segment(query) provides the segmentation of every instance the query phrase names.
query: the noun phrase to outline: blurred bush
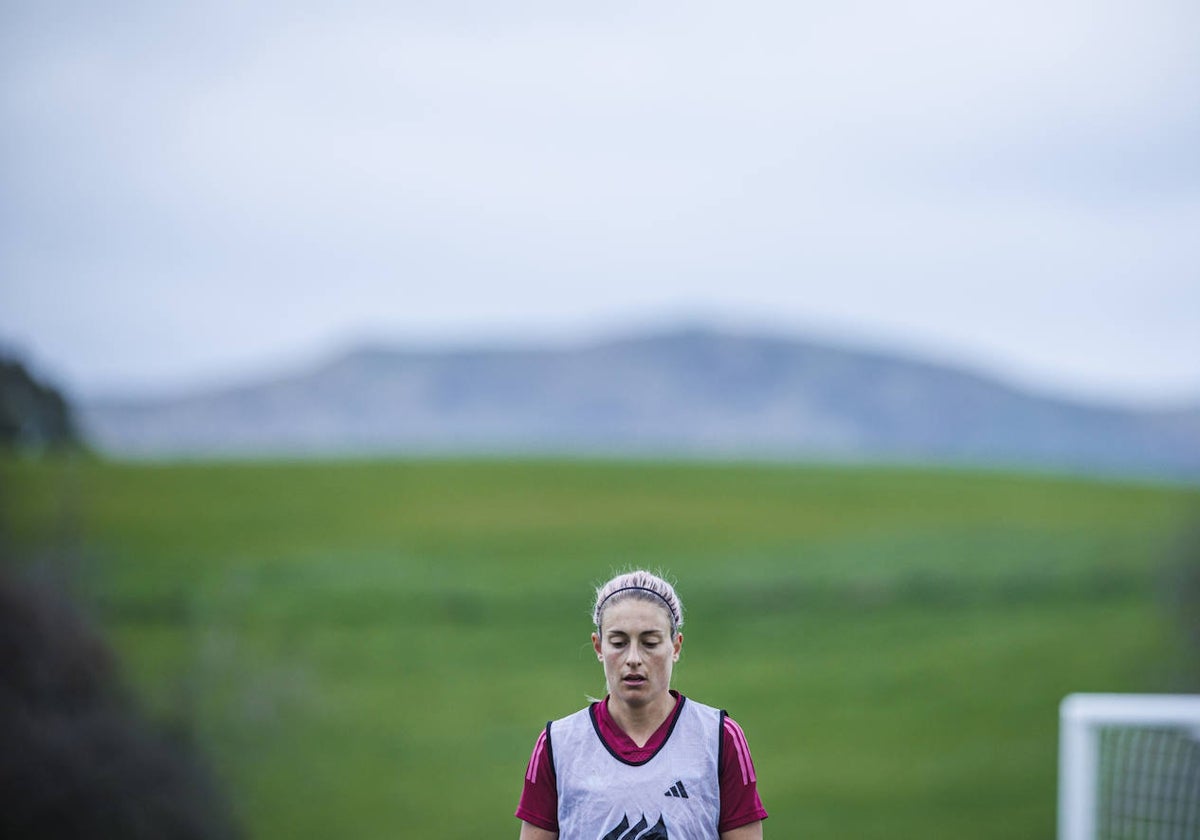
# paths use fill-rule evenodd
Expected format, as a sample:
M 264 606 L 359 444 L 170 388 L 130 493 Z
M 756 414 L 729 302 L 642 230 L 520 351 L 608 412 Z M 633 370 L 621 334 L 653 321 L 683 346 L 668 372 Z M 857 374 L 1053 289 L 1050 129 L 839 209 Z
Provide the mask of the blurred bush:
M 79 446 L 81 441 L 70 405 L 56 388 L 36 380 L 19 360 L 0 355 L 0 448 L 13 449 L 20 451 L 71 448 Z
M 72 838 L 215 840 L 239 836 L 229 809 L 201 763 L 185 742 L 161 732 L 147 722 L 121 688 L 116 661 L 111 651 L 60 592 L 44 584 L 35 585 L 0 571 L 0 835 L 10 840 Z

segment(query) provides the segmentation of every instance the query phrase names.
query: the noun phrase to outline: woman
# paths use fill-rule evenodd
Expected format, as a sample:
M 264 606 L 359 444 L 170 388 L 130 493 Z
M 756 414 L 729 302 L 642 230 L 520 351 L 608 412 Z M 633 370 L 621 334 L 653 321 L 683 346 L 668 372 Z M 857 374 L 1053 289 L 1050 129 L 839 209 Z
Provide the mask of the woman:
M 683 606 L 670 583 L 643 570 L 617 576 L 598 589 L 593 614 L 593 646 L 604 667 L 608 696 L 575 714 L 548 724 L 534 746 L 516 816 L 522 820 L 520 840 L 713 840 L 759 840 L 767 814 L 758 795 L 753 763 L 741 728 L 722 711 L 691 701 L 670 688 L 670 677 L 682 647 Z

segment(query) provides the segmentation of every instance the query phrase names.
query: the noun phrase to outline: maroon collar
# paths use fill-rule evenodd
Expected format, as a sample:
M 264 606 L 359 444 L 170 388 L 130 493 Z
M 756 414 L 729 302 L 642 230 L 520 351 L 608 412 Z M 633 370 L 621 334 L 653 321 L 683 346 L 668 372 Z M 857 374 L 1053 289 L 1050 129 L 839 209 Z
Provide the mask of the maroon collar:
M 603 744 L 614 757 L 628 764 L 638 765 L 646 763 L 663 747 L 672 732 L 685 700 L 678 692 L 671 690 L 671 694 L 675 699 L 675 706 L 663 722 L 651 736 L 644 746 L 638 747 L 634 742 L 617 724 L 608 711 L 609 696 L 591 706 L 591 716 L 595 729 Z

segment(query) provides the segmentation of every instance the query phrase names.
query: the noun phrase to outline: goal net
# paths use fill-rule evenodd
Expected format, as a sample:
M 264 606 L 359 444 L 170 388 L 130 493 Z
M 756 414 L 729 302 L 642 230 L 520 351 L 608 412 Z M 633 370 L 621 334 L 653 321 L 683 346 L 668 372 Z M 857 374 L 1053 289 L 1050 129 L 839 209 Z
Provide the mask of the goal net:
M 1062 701 L 1060 709 L 1058 840 L 1197 840 L 1200 836 L 1200 695 L 1071 694 Z

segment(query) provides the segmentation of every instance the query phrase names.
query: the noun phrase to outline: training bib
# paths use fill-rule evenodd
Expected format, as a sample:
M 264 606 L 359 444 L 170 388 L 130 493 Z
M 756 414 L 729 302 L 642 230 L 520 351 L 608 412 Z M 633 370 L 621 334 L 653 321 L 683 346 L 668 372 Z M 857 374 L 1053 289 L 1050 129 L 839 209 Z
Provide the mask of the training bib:
M 675 723 L 658 752 L 638 765 L 621 760 L 601 739 L 593 706 L 547 725 L 547 742 L 557 776 L 559 840 L 717 840 L 720 811 L 719 757 L 724 712 L 684 698 Z

